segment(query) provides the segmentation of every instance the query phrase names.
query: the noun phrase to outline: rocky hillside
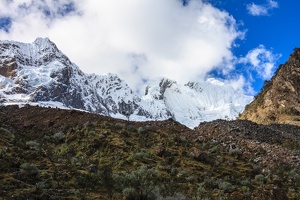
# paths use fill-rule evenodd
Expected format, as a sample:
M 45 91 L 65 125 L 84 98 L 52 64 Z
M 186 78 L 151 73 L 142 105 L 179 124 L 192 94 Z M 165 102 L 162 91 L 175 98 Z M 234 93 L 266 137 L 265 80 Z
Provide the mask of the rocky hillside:
M 259 125 L 249 121 L 230 121 L 220 120 L 203 123 L 194 130 L 189 129 L 173 120 L 146 122 L 125 121 L 89 113 L 72 110 L 65 110 L 26 105 L 21 108 L 17 106 L 0 106 L 0 196 L 4 199 L 121 199 L 131 200 L 180 199 L 300 199 L 300 127 L 291 125 Z
M 289 124 L 300 125 L 300 49 L 297 48 L 286 63 L 280 66 L 276 72 L 274 76 L 270 81 L 266 81 L 264 86 L 259 94 L 255 98 L 253 102 L 247 106 L 245 110 L 239 118 L 244 119 L 250 120 L 255 122 L 263 124 L 278 123 L 284 123 Z

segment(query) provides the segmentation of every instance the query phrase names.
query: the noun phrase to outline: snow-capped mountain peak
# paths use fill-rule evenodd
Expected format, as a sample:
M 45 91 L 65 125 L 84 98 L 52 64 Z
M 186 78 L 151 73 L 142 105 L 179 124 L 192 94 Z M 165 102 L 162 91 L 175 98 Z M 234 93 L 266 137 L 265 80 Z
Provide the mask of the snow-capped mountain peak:
M 145 95 L 138 97 L 124 81 L 114 74 L 97 75 L 93 74 L 85 74 L 60 51 L 53 42 L 46 38 L 37 38 L 33 43 L 29 44 L 10 41 L 0 41 L 0 102 L 7 104 L 33 103 L 40 105 L 48 105 L 85 110 L 91 112 L 114 117 L 133 120 L 161 120 L 172 118 L 185 125 L 191 127 L 195 127 L 202 121 L 208 121 L 221 118 L 232 119 L 236 117 L 252 99 L 234 90 L 231 86 L 214 79 L 209 79 L 206 81 L 190 82 L 185 85 L 180 85 L 176 81 L 165 78 L 157 78 L 149 82 L 145 90 Z
M 216 119 L 235 119 L 238 114 L 243 111 L 245 105 L 249 103 L 253 98 L 245 95 L 238 92 L 231 86 L 214 79 L 210 79 L 206 81 L 190 82 L 184 85 L 181 85 L 174 81 L 165 78 L 161 78 L 151 82 L 151 84 L 147 86 L 146 95 L 142 99 L 141 103 L 145 113 L 149 115 L 158 116 L 165 118 L 172 118 L 181 123 L 193 128 L 203 121 L 210 121 Z

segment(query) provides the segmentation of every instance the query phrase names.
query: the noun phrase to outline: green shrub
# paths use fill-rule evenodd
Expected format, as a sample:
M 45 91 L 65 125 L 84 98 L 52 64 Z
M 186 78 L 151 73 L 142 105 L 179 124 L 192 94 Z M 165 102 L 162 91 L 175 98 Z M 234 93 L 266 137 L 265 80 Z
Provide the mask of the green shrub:
M 217 185 L 218 187 L 218 184 L 216 180 L 212 178 L 208 177 L 206 178 L 205 178 L 203 182 L 203 186 L 205 186 L 207 188 L 211 188 L 211 189 L 216 187 Z
M 251 187 L 251 182 L 248 180 L 243 180 L 239 183 L 243 186 Z
M 128 125 L 127 128 L 128 131 L 132 132 L 136 132 L 137 130 L 137 128 L 133 125 Z
M 210 149 L 209 150 L 210 153 L 215 153 L 219 152 L 219 147 L 217 146 L 215 146 Z
M 265 176 L 261 174 L 259 174 L 255 176 L 255 181 L 256 181 L 261 184 L 265 184 L 264 183 L 266 180 Z
M 102 124 L 103 126 L 107 127 L 111 127 L 113 125 L 111 123 L 107 121 L 103 121 Z
M 148 158 L 149 156 L 149 154 L 144 152 L 138 152 L 134 154 L 133 157 L 134 158 L 140 160 L 144 160 Z
M 227 192 L 231 191 L 232 189 L 232 184 L 228 182 L 224 181 L 223 183 L 223 181 L 219 183 L 218 186 L 219 189 L 224 191 Z
M 96 136 L 96 132 L 94 131 L 90 131 L 89 130 L 88 135 L 94 137 L 92 136 Z
M 60 131 L 56 133 L 52 136 L 56 139 L 59 140 L 60 140 L 64 138 L 65 136 L 64 132 Z
M 123 123 L 116 123 L 115 126 L 115 128 L 121 130 L 121 129 L 125 129 L 126 127 L 127 126 Z
M 133 188 L 127 188 L 123 189 L 122 193 L 125 197 L 127 199 L 137 199 L 135 198 L 136 196 L 135 189 Z
M 27 173 L 29 176 L 38 176 L 40 172 L 39 173 L 39 169 L 35 166 L 37 165 L 27 163 L 23 163 L 20 167 L 20 169 Z
M 289 178 L 292 179 L 294 183 L 300 183 L 300 177 L 299 173 L 297 169 L 292 169 L 289 173 Z
M 143 127 L 139 127 L 138 130 L 137 130 L 139 134 L 143 134 L 147 133 L 147 129 Z
M 44 189 L 51 188 L 51 183 L 50 183 L 46 181 L 41 181 L 37 183 L 36 184 L 36 188 L 39 189 Z
M 206 196 L 207 190 L 202 186 L 204 185 L 199 185 L 197 189 L 197 196 L 201 198 L 199 199 L 201 199 Z
M 157 128 L 158 127 L 154 126 L 147 125 L 146 128 L 147 130 L 153 132 L 157 132 Z
M 179 138 L 181 143 L 187 143 L 188 141 L 189 140 L 185 137 L 183 136 L 179 136 L 181 137 Z
M 241 156 L 242 155 L 242 151 L 240 149 L 236 148 L 234 149 L 229 149 L 229 155 L 234 156 Z
M 87 121 L 84 125 L 84 127 L 89 128 L 90 128 L 94 125 L 91 121 Z
M 7 152 L 8 148 L 7 147 L 3 147 L 1 148 L 0 149 L 0 157 L 4 157 Z
M 0 127 L 0 136 L 10 140 L 13 140 L 15 137 L 15 135 L 13 134 L 8 130 L 2 127 Z
M 30 148 L 31 149 L 33 149 L 38 150 L 40 146 L 40 144 L 38 142 L 34 141 L 28 141 L 27 143 L 26 141 L 26 146 Z

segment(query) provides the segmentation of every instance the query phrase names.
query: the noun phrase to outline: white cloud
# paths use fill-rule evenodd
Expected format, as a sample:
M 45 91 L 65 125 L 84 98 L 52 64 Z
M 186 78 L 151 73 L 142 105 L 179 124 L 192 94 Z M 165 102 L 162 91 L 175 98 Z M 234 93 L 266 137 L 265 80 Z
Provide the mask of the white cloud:
M 246 87 L 247 83 L 247 81 L 243 75 L 237 75 L 239 76 L 226 80 L 224 80 L 224 82 L 231 85 L 235 90 L 244 92 L 250 94 L 252 94 L 252 89 L 249 93 L 248 87 Z
M 272 53 L 272 51 L 266 49 L 263 45 L 259 45 L 258 47 L 249 51 L 247 55 L 243 58 L 241 58 L 239 62 L 250 66 L 250 71 L 255 71 L 260 77 L 261 78 L 266 79 L 270 79 L 272 76 L 276 66 L 276 62 L 279 58 L 282 55 L 277 55 Z
M 269 7 L 272 8 L 278 8 L 279 6 L 278 2 L 272 0 L 268 0 Z
M 247 4 L 247 9 L 250 14 L 254 16 L 268 15 L 266 14 L 268 14 L 268 10 L 267 7 L 261 5 L 257 5 L 253 3 L 248 5 Z
M 275 8 L 278 8 L 278 2 L 272 0 L 268 0 L 266 4 L 262 5 L 258 5 L 254 3 L 249 4 L 247 5 L 247 9 L 249 13 L 250 14 L 254 16 L 256 16 L 269 15 L 269 11 Z
M 0 31 L 0 38 L 25 42 L 32 42 L 37 37 L 48 37 L 74 62 L 85 72 L 100 74 L 111 72 L 119 75 L 124 79 L 134 88 L 140 89 L 143 80 L 152 78 L 156 76 L 165 76 L 183 83 L 205 77 L 206 73 L 219 66 L 225 73 L 233 69 L 231 62 L 234 58 L 231 49 L 236 39 L 244 35 L 238 29 L 234 18 L 227 13 L 199 0 L 191 0 L 188 6 L 183 7 L 179 0 L 112 0 L 106 1 L 84 0 L 22 0 L 14 1 L 0 0 L 1 16 L 10 17 L 12 21 L 9 32 Z

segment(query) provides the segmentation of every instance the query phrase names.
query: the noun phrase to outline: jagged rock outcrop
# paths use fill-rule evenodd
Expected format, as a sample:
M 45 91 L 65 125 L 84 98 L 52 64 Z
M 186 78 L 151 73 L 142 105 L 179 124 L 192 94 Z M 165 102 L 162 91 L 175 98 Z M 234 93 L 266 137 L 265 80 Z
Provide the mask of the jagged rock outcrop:
M 266 81 L 264 86 L 253 102 L 247 106 L 245 110 L 239 118 L 240 119 L 245 119 L 253 121 L 259 123 L 263 124 L 278 123 L 284 123 L 296 125 L 300 125 L 300 48 L 297 48 L 286 63 L 282 65 L 281 64 L 270 81 Z

